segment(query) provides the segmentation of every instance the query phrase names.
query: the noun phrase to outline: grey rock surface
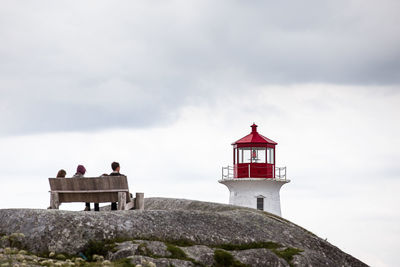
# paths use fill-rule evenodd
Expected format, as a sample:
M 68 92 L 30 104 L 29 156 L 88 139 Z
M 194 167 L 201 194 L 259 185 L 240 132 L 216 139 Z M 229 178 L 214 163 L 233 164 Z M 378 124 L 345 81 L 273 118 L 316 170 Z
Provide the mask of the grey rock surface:
M 211 246 L 222 244 L 237 244 L 272 241 L 286 247 L 291 247 L 303 250 L 294 260 L 298 265 L 309 264 L 316 266 L 328 265 L 341 266 L 366 266 L 365 264 L 301 227 L 280 217 L 261 211 L 229 205 L 179 199 L 155 198 L 149 198 L 145 200 L 145 210 L 85 212 L 54 210 L 17 209 L 6 209 L 0 210 L 0 234 L 9 234 L 19 232 L 25 234 L 24 247 L 35 253 L 53 251 L 60 253 L 76 254 L 84 249 L 89 240 L 101 241 L 120 238 L 125 239 L 141 239 L 167 241 L 172 240 L 188 241 L 198 245 Z M 236 253 L 238 257 L 247 257 L 245 253 Z
M 282 267 L 289 267 L 289 265 L 286 261 L 279 257 L 268 249 L 263 248 L 261 249 L 250 249 L 246 250 L 236 251 L 232 253 L 235 257 L 236 259 L 245 264 L 251 266 L 259 266 Z
M 214 263 L 214 249 L 203 245 L 196 245 L 192 246 L 186 247 L 181 247 L 181 249 L 185 252 L 187 256 L 193 259 L 198 262 L 199 262 L 207 266 L 212 266 Z
M 146 249 L 146 253 L 160 257 L 167 257 L 171 256 L 171 254 L 167 249 L 167 245 L 166 247 L 165 243 L 158 241 L 151 241 L 139 240 L 135 242 L 139 242 L 141 244 L 146 245 L 144 246 Z
M 131 256 L 134 256 L 137 252 L 138 246 L 139 248 L 139 243 L 134 243 L 131 241 L 125 241 L 127 242 L 117 243 L 116 249 L 116 252 L 109 252 L 107 256 L 107 258 L 111 260 L 112 261 L 121 260 L 119 259 L 127 258 Z
M 181 267 L 188 267 L 195 266 L 192 262 L 188 261 L 180 260 L 176 259 L 158 258 L 155 259 L 150 257 L 137 255 L 139 256 L 132 256 L 127 258 L 129 258 L 131 263 L 137 265 L 139 264 L 144 266 L 149 265 L 146 263 L 154 263 L 156 267 L 168 267 L 172 266 Z

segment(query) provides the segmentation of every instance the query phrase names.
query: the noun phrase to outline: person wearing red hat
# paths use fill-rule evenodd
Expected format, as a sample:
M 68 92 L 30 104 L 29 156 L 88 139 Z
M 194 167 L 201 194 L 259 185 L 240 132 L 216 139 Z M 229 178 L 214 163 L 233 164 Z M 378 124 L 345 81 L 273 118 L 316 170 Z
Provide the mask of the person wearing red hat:
M 84 176 L 86 172 L 86 168 L 82 165 L 78 165 L 77 168 L 77 170 L 74 176 L 72 177 L 77 178 L 84 178 Z M 89 211 L 91 210 L 90 206 L 90 202 L 86 202 L 85 205 L 85 211 Z M 99 211 L 99 203 L 94 203 L 94 207 L 95 211 Z
M 86 170 L 84 166 L 82 165 L 78 165 L 77 168 L 77 170 L 73 177 L 76 178 L 83 178 L 86 172 Z

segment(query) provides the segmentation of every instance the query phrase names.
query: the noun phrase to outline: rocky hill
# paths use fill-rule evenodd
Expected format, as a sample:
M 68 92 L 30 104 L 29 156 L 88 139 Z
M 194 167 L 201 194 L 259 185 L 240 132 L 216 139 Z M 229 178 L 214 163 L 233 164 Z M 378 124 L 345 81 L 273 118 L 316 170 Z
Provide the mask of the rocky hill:
M 159 266 L 307 266 L 366 266 L 365 264 L 308 231 L 289 221 L 266 212 L 229 205 L 188 200 L 160 198 L 149 198 L 145 200 L 146 210 L 85 212 L 80 212 L 57 210 L 9 209 L 0 210 L 0 231 L 3 247 L 15 245 L 37 255 L 57 255 L 62 253 L 64 257 L 72 259 L 80 254 L 92 261 L 103 257 L 115 263 L 124 260 L 124 264 L 155 264 Z M 24 237 L 11 239 L 12 233 L 22 233 Z M 5 254 L 5 248 L 0 253 Z

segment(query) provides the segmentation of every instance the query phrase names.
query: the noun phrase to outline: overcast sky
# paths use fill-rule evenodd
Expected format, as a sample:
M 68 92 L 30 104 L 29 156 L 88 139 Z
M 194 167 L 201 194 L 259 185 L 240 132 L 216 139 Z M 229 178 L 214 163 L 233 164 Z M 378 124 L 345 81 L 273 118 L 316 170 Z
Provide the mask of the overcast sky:
M 395 266 L 398 262 L 400 230 L 399 192 L 400 186 L 400 35 L 398 31 L 400 1 L 284 1 L 78 1 L 0 1 L 0 208 L 47 208 L 49 200 L 47 179 L 63 167 L 69 176 L 73 175 L 77 164 L 84 164 L 90 177 L 110 171 L 110 162 L 117 160 L 128 177 L 131 190 L 150 196 L 186 198 L 228 203 L 229 189 L 217 183 L 222 167 L 232 163 L 231 143 L 249 133 L 252 122 L 259 125 L 259 132 L 277 142 L 277 166 L 287 166 L 291 182 L 281 189 L 282 213 L 284 217 L 306 228 L 347 252 L 373 266 Z M 63 209 L 82 209 L 82 205 L 63 205 Z

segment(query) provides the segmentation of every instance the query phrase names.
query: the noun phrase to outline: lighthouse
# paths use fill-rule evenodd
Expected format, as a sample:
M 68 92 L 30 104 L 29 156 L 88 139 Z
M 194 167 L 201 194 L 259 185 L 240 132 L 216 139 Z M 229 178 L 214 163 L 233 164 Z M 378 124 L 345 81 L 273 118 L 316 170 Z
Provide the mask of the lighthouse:
M 291 182 L 286 177 L 286 167 L 275 167 L 276 158 L 275 155 L 277 143 L 257 132 L 257 125 L 253 123 L 251 133 L 233 143 L 233 166 L 222 167 L 222 177 L 218 182 L 227 186 L 230 192 L 229 204 L 252 208 L 265 211 L 281 216 L 280 197 L 280 189 L 286 183 Z

